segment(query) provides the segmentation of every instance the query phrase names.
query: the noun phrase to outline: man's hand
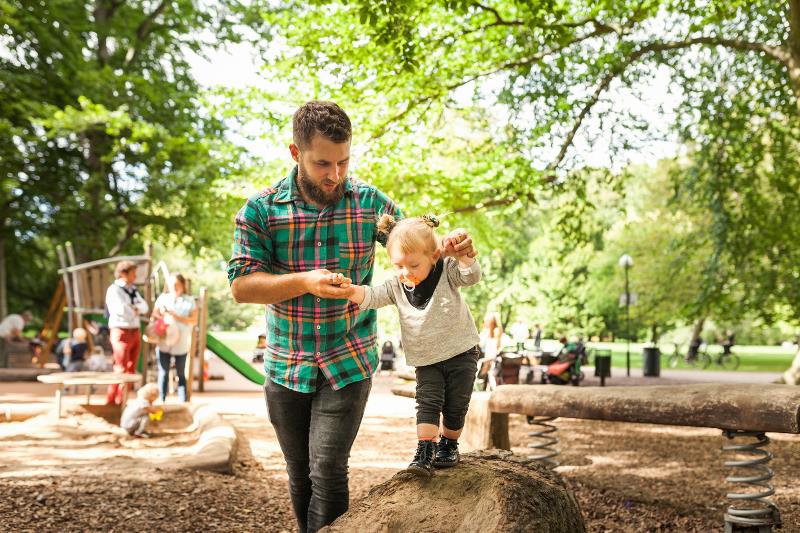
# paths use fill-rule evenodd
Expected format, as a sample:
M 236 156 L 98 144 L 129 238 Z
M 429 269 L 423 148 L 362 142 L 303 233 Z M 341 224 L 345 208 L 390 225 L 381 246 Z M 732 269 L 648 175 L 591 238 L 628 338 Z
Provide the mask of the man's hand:
M 307 292 L 321 298 L 346 299 L 350 293 L 349 289 L 339 286 L 345 282 L 349 285 L 351 281 L 342 275 L 330 271 L 326 269 L 319 269 L 311 271 L 305 273 L 305 280 Z
M 459 228 L 452 231 L 442 239 L 443 255 L 454 257 L 468 257 L 473 258 L 477 256 L 477 252 L 474 248 L 472 240 L 464 229 Z

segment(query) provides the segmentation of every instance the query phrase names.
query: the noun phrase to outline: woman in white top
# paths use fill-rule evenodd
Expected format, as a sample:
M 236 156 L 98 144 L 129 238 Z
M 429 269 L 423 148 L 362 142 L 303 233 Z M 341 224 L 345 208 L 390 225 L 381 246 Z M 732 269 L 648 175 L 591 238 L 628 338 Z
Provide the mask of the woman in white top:
M 178 393 L 180 400 L 185 402 L 187 398 L 185 368 L 187 355 L 190 347 L 193 327 L 197 321 L 197 309 L 193 298 L 186 293 L 186 281 L 182 274 L 176 273 L 169 277 L 167 285 L 168 292 L 162 293 L 156 300 L 151 320 L 163 318 L 168 325 L 167 332 L 157 347 L 157 353 L 159 366 L 158 381 L 161 400 L 164 402 L 169 388 L 169 370 L 173 356 L 178 380 Z

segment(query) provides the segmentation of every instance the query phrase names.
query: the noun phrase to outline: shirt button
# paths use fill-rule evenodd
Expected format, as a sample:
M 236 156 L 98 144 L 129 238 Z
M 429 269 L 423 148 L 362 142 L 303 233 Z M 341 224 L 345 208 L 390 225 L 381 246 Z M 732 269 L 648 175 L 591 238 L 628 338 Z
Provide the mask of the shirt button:
M 322 242 L 320 241 L 316 244 L 318 244 L 318 246 L 322 246 Z
M 316 355 L 319 356 L 322 354 L 320 352 L 316 352 Z
M 322 300 L 320 298 L 316 298 L 316 301 L 319 302 Z
M 316 329 L 319 330 L 321 326 L 319 324 L 318 326 L 317 324 Z

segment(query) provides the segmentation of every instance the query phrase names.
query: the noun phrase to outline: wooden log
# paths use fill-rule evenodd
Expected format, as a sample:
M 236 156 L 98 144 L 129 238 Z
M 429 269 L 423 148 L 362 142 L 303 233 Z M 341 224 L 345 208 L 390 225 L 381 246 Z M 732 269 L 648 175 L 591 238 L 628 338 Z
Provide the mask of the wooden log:
M 510 441 L 508 429 L 508 413 L 492 413 L 490 409 L 490 392 L 473 392 L 463 431 L 459 441 L 460 450 L 467 452 L 492 448 L 510 450 Z
M 457 467 L 437 470 L 431 478 L 421 478 L 406 472 L 399 473 L 389 480 L 374 487 L 347 512 L 319 533 L 384 532 L 449 533 L 472 532 L 493 533 L 554 532 L 582 533 L 586 530 L 581 511 L 574 496 L 557 473 L 537 465 L 521 462 L 508 452 L 494 451 L 462 455 L 462 461 Z
M 498 387 L 491 395 L 490 408 L 492 412 L 544 416 L 703 427 L 738 430 L 790 433 L 800 433 L 800 388 L 784 385 L 738 384 L 697 384 L 687 385 L 636 387 L 578 387 L 547 385 L 506 385 Z
M 411 385 L 399 385 L 391 388 L 391 392 L 395 395 L 411 398 L 415 398 L 416 387 L 415 383 Z

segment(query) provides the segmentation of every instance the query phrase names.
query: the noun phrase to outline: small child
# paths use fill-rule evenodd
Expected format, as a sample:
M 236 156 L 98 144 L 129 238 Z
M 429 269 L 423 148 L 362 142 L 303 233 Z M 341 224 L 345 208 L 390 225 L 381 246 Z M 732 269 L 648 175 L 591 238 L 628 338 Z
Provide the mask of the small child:
M 332 282 L 352 289 L 348 298 L 362 309 L 373 309 L 392 304 L 398 307 L 401 329 L 401 339 L 408 365 L 416 366 L 417 385 L 416 390 L 418 443 L 416 453 L 407 471 L 424 476 L 431 476 L 435 467 L 452 467 L 459 462 L 458 439 L 462 431 L 473 387 L 480 353 L 477 347 L 479 336 L 469 309 L 459 293 L 458 287 L 474 285 L 480 278 L 480 267 L 473 257 L 443 258 L 439 240 L 434 230 L 438 225 L 436 217 L 428 216 L 405 219 L 398 222 L 389 215 L 384 215 L 377 223 L 378 238 L 386 237 L 386 249 L 398 275 L 381 285 L 374 287 L 353 285 L 340 274 L 332 274 Z M 444 417 L 438 444 L 434 441 L 440 434 L 440 416 Z
M 136 399 L 128 402 L 121 416 L 120 426 L 127 431 L 129 435 L 140 438 L 149 438 L 150 435 L 145 431 L 150 420 L 150 414 L 159 412 L 159 408 L 152 405 L 159 395 L 159 390 L 156 384 L 150 383 L 145 385 L 138 390 Z

